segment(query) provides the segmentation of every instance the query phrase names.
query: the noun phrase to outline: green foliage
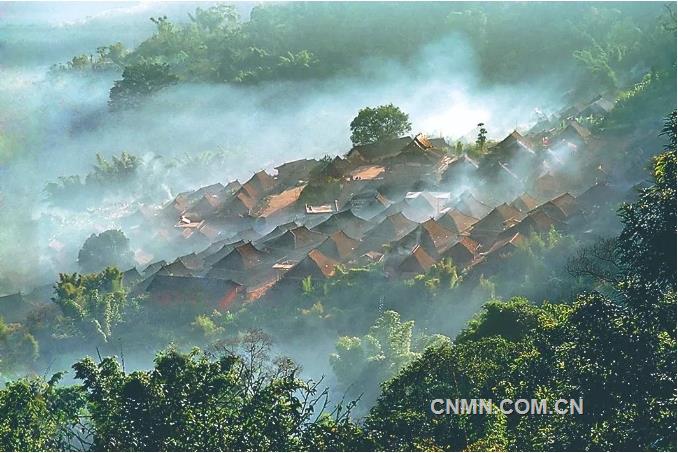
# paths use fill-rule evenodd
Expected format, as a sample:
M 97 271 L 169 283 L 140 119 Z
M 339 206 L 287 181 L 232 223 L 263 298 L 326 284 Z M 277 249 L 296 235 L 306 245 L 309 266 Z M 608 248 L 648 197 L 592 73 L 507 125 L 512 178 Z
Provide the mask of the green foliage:
M 311 277 L 310 275 L 305 277 L 301 280 L 301 285 L 302 293 L 308 296 L 312 294 L 314 289 L 313 282 Z
M 676 152 L 675 111 L 667 119 L 663 134 L 668 136 L 669 142 L 667 147 L 672 149 L 661 154 L 654 159 L 653 174 L 655 184 L 649 188 L 641 189 L 636 202 L 623 205 L 618 211 L 624 226 L 618 242 L 620 258 L 629 268 L 632 280 L 628 284 L 659 294 L 676 283 L 676 267 L 674 262 L 676 246 Z
M 134 306 L 128 303 L 127 297 L 122 282 L 122 273 L 116 268 L 109 267 L 101 272 L 84 275 L 76 274 L 60 274 L 60 278 L 55 287 L 55 295 L 52 300 L 59 306 L 70 324 L 86 335 L 94 337 L 99 337 L 106 341 L 110 339 L 113 327 L 123 320 L 125 308 Z
M 408 115 L 399 108 L 392 104 L 379 106 L 374 108 L 368 107 L 362 108 L 350 124 L 351 134 L 351 140 L 354 145 L 362 145 L 374 143 L 389 139 L 397 138 L 410 132 L 411 126 Z
M 654 167 L 655 185 L 641 192 L 638 201 L 621 209 L 620 214 L 624 227 L 614 244 L 624 264 L 615 283 L 622 296 L 622 302 L 615 302 L 599 293 L 581 294 L 571 303 L 533 305 L 525 298 L 488 302 L 452 345 L 443 344 L 430 348 L 384 385 L 382 393 L 366 422 L 366 427 L 379 448 L 387 450 L 413 450 L 419 448 L 450 450 L 493 449 L 508 450 L 672 450 L 676 448 L 675 404 L 676 362 L 675 167 L 675 151 L 668 151 L 656 158 Z M 512 413 L 505 417 L 437 416 L 424 404 L 435 398 L 482 398 L 497 401 L 527 396 L 540 399 L 583 398 L 584 415 L 521 416 Z M 562 244 L 562 239 L 550 238 L 538 244 L 534 236 L 523 250 L 546 247 L 548 243 Z M 671 116 L 666 125 L 670 144 L 676 144 Z
M 87 174 L 86 183 L 89 184 L 109 185 L 128 181 L 131 177 L 135 175 L 136 171 L 140 164 L 139 158 L 126 152 L 122 152 L 119 158 L 115 154 L 110 162 L 99 154 L 96 155 L 96 162 L 93 173 Z
M 79 175 L 65 176 L 58 177 L 56 182 L 47 183 L 44 190 L 48 200 L 53 204 L 80 206 L 88 195 L 121 188 L 134 179 L 142 162 L 138 157 L 126 152 L 122 152 L 119 157 L 114 155 L 109 161 L 98 153 L 96 157 L 96 163 L 92 171 L 87 174 L 83 183 Z
M 484 123 L 480 122 L 482 123 L 478 123 L 479 132 L 478 133 L 476 141 L 476 145 L 477 149 L 481 152 L 485 151 L 486 147 L 487 137 L 487 130 L 484 126 Z
M 191 325 L 201 336 L 207 339 L 213 339 L 222 334 L 225 329 L 217 324 L 210 316 L 203 314 L 198 314 L 195 318 Z
M 0 315 L 0 378 L 4 372 L 12 373 L 22 369 L 22 365 L 27 364 L 31 364 L 39 357 L 39 345 L 37 340 L 25 327 L 17 323 L 7 324 Z
M 116 81 L 110 91 L 109 107 L 114 110 L 138 107 L 142 99 L 162 89 L 175 83 L 179 80 L 177 76 L 172 73 L 169 65 L 165 63 L 143 60 L 139 62 L 125 67 L 121 80 Z
M 215 360 L 196 349 L 186 355 L 171 349 L 157 355 L 154 369 L 126 374 L 116 360 L 108 358 L 97 364 L 90 359 L 85 359 L 74 365 L 77 378 L 82 380 L 87 397 L 87 406 L 93 428 L 92 448 L 96 450 L 211 451 L 259 451 L 272 450 L 283 451 L 346 447 L 344 441 L 359 445 L 360 430 L 350 422 L 344 409 L 327 410 L 327 393 L 312 381 L 304 381 L 297 377 L 298 370 L 289 360 L 271 361 L 267 359 L 267 348 L 258 334 L 248 334 L 242 341 L 242 354 L 227 350 Z
M 462 279 L 458 272 L 456 267 L 450 258 L 444 258 L 444 259 L 434 264 L 426 274 L 419 275 L 415 277 L 415 282 L 421 284 L 428 291 L 435 295 L 439 293 L 442 290 L 449 290 L 454 288 L 461 283 Z
M 86 272 L 97 272 L 109 266 L 127 267 L 133 265 L 133 254 L 129 245 L 129 240 L 121 230 L 107 230 L 99 234 L 92 234 L 84 243 L 78 255 L 78 265 Z
M 399 313 L 389 310 L 381 315 L 369 329 L 367 334 L 361 337 L 340 337 L 336 344 L 336 352 L 330 356 L 330 363 L 337 378 L 344 387 L 349 388 L 359 382 L 359 388 L 371 391 L 377 383 L 382 382 L 395 374 L 419 355 L 412 347 L 412 333 L 414 326 L 414 321 L 401 322 Z M 434 338 L 420 338 L 418 342 L 426 346 L 441 341 L 449 341 L 446 337 L 438 336 Z
M 82 447 L 77 438 L 80 422 L 79 415 L 85 401 L 78 387 L 60 387 L 56 384 L 62 375 L 58 374 L 52 377 L 48 383 L 38 378 L 17 380 L 6 385 L 0 392 L 0 449 L 4 451 L 65 451 Z
M 83 54 L 75 56 L 65 64 L 59 64 L 55 65 L 50 69 L 54 73 L 59 73 L 77 71 L 108 71 L 119 70 L 123 68 L 129 52 L 122 43 L 118 42 L 111 45 L 96 48 L 96 56 Z

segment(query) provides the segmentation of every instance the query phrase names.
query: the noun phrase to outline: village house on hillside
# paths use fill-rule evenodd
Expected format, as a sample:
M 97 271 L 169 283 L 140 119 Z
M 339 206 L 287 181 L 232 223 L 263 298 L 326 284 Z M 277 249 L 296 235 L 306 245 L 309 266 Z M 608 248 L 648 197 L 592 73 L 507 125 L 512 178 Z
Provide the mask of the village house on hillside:
M 192 271 L 182 262 L 180 258 L 178 258 L 173 262 L 161 267 L 155 274 L 157 275 L 174 276 L 190 277 L 193 276 Z
M 228 311 L 242 297 L 243 286 L 231 280 L 199 277 L 160 275 L 155 274 L 146 290 L 151 304 L 170 305 L 182 304 L 187 305 L 198 305 L 213 308 L 222 311 Z
M 321 163 L 321 162 L 315 159 L 301 159 L 285 163 L 274 168 L 277 172 L 276 178 L 278 183 L 283 187 L 288 187 L 295 186 L 301 183 L 308 182 L 309 176 Z
M 408 256 L 404 258 L 396 268 L 395 272 L 402 278 L 410 278 L 417 275 L 426 273 L 435 263 L 435 259 L 428 254 L 422 246 L 416 245 Z
M 318 282 L 335 275 L 337 265 L 353 266 L 377 263 L 391 276 L 407 278 L 428 271 L 436 261 L 448 258 L 469 276 L 490 275 L 512 255 L 531 234 L 547 235 L 551 230 L 568 231 L 584 222 L 611 198 L 618 199 L 623 196 L 607 182 L 615 177 L 604 171 L 595 154 L 596 137 L 573 116 L 545 118 L 550 127 L 524 135 L 515 130 L 476 160 L 465 154 L 454 156 L 444 139 L 431 139 L 422 134 L 353 147 L 345 156 L 302 159 L 278 165 L 273 176 L 260 170 L 242 185 L 237 180 L 226 185 L 216 184 L 180 194 L 160 211 L 138 212 L 139 222 L 174 222 L 154 229 L 154 233 L 166 236 L 165 242 L 181 236 L 188 245 L 176 261 L 155 263 L 142 272 L 129 271 L 129 284 L 138 293 L 153 290 L 155 301 L 161 299 L 157 287 L 176 284 L 171 278 L 185 278 L 189 285 L 198 285 L 198 279 L 227 281 L 238 287 L 238 299 L 254 300 L 274 288 L 299 288 L 304 277 Z M 577 115 L 584 112 L 600 116 L 610 105 L 599 98 L 575 107 Z M 576 162 L 577 172 L 565 172 Z M 209 301 L 221 306 L 216 294 Z M 574 198 L 569 191 L 582 194 Z
M 503 203 L 495 208 L 487 215 L 474 224 L 470 232 L 470 236 L 476 241 L 484 245 L 486 245 L 497 238 L 501 232 L 519 222 L 524 216 L 521 212 L 507 204 Z
M 408 136 L 395 139 L 382 141 L 377 143 L 365 145 L 358 145 L 353 147 L 346 156 L 347 160 L 354 163 L 356 162 L 373 163 L 378 162 L 386 158 L 397 154 L 414 139 Z
M 345 232 L 349 236 L 358 239 L 362 238 L 365 232 L 374 226 L 373 224 L 357 216 L 350 210 L 344 210 L 333 215 L 328 219 L 312 228 L 312 230 L 328 235 L 341 231 Z
M 419 224 L 408 219 L 403 214 L 399 213 L 390 216 L 385 219 L 366 234 L 363 240 L 365 247 L 370 250 L 377 250 L 381 249 L 383 245 L 399 240 L 414 229 Z
M 471 180 L 475 176 L 479 166 L 478 162 L 470 158 L 465 154 L 454 158 L 449 162 L 447 164 L 440 177 L 440 184 L 444 186 L 461 183 L 462 182 Z
M 450 246 L 455 239 L 456 235 L 443 227 L 433 219 L 430 219 L 425 222 L 421 223 L 417 227 L 394 244 L 396 249 L 406 249 L 411 250 L 417 245 L 421 246 L 424 251 L 432 258 L 438 258 L 439 254 L 446 248 Z
M 538 200 L 531 196 L 525 192 L 514 199 L 509 205 L 514 208 L 523 213 L 527 212 L 537 207 L 539 203 Z
M 360 246 L 360 241 L 349 236 L 342 231 L 336 231 L 317 247 L 317 250 L 326 256 L 338 262 L 345 262 L 352 258 L 354 258 Z
M 479 219 L 469 216 L 454 208 L 446 208 L 436 220 L 440 225 L 456 235 L 466 232 L 471 226 L 478 222 Z
M 559 145 L 566 145 L 570 147 L 572 151 L 577 151 L 587 145 L 592 135 L 590 130 L 580 124 L 575 120 L 570 120 L 565 128 L 552 138 L 551 143 L 552 147 Z
M 267 254 L 254 247 L 250 241 L 246 243 L 236 247 L 220 260 L 213 264 L 206 276 L 213 278 L 232 278 L 233 275 L 241 279 L 245 277 L 257 267 L 264 264 L 267 260 Z
M 280 193 L 267 196 L 258 203 L 256 207 L 252 208 L 249 215 L 262 223 L 271 224 L 276 224 L 293 219 L 304 213 L 303 207 L 297 203 L 302 192 L 306 185 L 305 184 L 287 189 Z
M 492 209 L 491 207 L 477 199 L 471 192 L 467 190 L 461 194 L 453 205 L 454 209 L 459 211 L 468 216 L 479 219 L 487 215 Z
M 307 255 L 281 277 L 274 287 L 275 290 L 287 290 L 300 288 L 303 280 L 309 278 L 314 282 L 323 281 L 333 276 L 336 272 L 336 268 L 340 263 L 315 249 L 310 251 Z
M 458 241 L 454 243 L 440 254 L 440 259 L 450 258 L 452 262 L 459 270 L 463 270 L 475 260 L 479 254 L 480 244 L 466 236 L 461 236 Z
M 318 245 L 328 237 L 324 234 L 312 231 L 303 226 L 289 230 L 278 237 L 263 243 L 262 246 L 276 256 L 283 256 L 289 254 L 297 254 L 301 252 L 305 252 Z

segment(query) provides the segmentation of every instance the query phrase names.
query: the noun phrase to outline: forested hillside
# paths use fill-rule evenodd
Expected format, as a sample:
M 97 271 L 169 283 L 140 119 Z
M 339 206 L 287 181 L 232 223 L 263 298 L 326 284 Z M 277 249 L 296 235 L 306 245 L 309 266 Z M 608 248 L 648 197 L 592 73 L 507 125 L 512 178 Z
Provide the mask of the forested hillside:
M 250 451 L 453 451 L 676 450 L 676 5 L 653 3 L 291 3 L 143 5 L 111 8 L 89 17 L 75 9 L 77 20 L 41 24 L 31 7 L 7 6 L 0 47 L 11 48 L 0 86 L 0 204 L 7 217 L 0 238 L 0 448 L 7 451 Z M 515 400 L 522 398 L 583 400 L 582 414 L 437 414 L 431 401 L 445 399 Z M 136 29 L 140 16 L 151 16 L 145 34 Z

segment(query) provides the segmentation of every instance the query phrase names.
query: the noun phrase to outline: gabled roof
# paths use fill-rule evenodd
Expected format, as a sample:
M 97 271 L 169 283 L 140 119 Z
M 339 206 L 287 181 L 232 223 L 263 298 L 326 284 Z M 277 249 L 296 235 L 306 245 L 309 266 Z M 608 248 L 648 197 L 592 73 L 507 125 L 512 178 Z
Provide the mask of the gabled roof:
M 544 210 L 536 209 L 527 214 L 527 216 L 514 226 L 505 230 L 499 238 L 502 239 L 513 237 L 517 232 L 527 236 L 532 232 L 539 234 L 546 234 L 553 226 L 557 229 L 561 229 L 565 226 L 563 222 L 552 217 Z
M 535 198 L 531 196 L 526 192 L 525 192 L 514 199 L 510 204 L 510 206 L 522 212 L 527 212 L 537 207 L 539 203 Z
M 177 276 L 192 277 L 192 271 L 182 262 L 180 258 L 178 258 L 170 264 L 165 265 L 156 272 L 156 275 L 173 276 Z
M 177 258 L 177 260 L 182 262 L 187 268 L 193 270 L 202 268 L 203 262 L 203 258 L 194 252 Z
M 154 275 L 144 291 L 149 293 L 152 300 L 164 303 L 203 304 L 217 308 L 225 309 L 230 306 L 235 295 L 244 287 L 233 280 L 197 277 Z
M 370 223 L 376 224 L 381 223 L 383 220 L 392 215 L 401 213 L 405 216 L 404 211 L 408 209 L 409 207 L 408 203 L 404 199 L 390 205 L 385 209 L 369 219 Z M 411 221 L 412 219 L 407 218 Z
M 578 208 L 576 198 L 570 194 L 566 192 L 558 196 L 551 200 L 553 204 L 563 211 L 564 214 L 568 217 L 578 212 Z
M 236 247 L 223 258 L 212 265 L 212 269 L 221 269 L 244 270 L 251 269 L 264 262 L 266 254 L 254 247 L 250 241 L 244 244 Z
M 269 241 L 263 244 L 266 248 L 276 251 L 285 250 L 294 250 L 308 248 L 317 245 L 327 237 L 327 236 L 321 233 L 315 232 L 308 229 L 304 226 L 299 226 L 299 227 L 289 230 L 280 236 Z
M 321 169 L 319 173 L 324 176 L 339 179 L 343 177 L 347 173 L 351 167 L 351 163 L 346 159 L 339 156 L 336 156 L 335 158 Z
M 385 140 L 371 144 L 354 146 L 347 155 L 348 160 L 358 159 L 367 162 L 375 162 L 388 157 L 393 156 L 401 152 L 402 148 L 414 140 L 411 137 L 407 136 L 396 139 Z
M 407 219 L 402 213 L 398 213 L 389 216 L 372 229 L 368 231 L 366 237 L 369 242 L 373 242 L 376 240 L 383 242 L 392 242 L 400 239 L 417 227 L 417 223 Z
M 332 277 L 336 271 L 336 266 L 340 264 L 339 262 L 325 255 L 317 249 L 313 249 L 305 257 L 283 276 L 283 279 L 288 280 L 300 280 L 309 276 L 312 278 L 319 278 L 323 279 Z
M 409 245 L 421 245 L 430 255 L 435 256 L 441 250 L 450 245 L 455 238 L 455 234 L 439 225 L 435 220 L 430 219 L 418 225 L 418 226 L 398 242 Z
M 501 254 L 506 252 L 508 248 L 513 249 L 525 242 L 525 237 L 520 233 L 515 233 L 514 235 L 508 238 L 497 240 L 488 251 L 480 254 L 485 256 Z
M 231 211 L 235 213 L 248 213 L 251 209 L 255 207 L 256 203 L 256 199 L 250 196 L 244 188 L 240 188 L 231 199 L 226 202 L 224 211 Z
M 166 261 L 162 260 L 157 262 L 149 264 L 147 267 L 142 270 L 142 274 L 145 278 L 159 271 L 161 268 L 167 264 Z
M 259 244 L 264 243 L 273 239 L 280 237 L 288 231 L 296 228 L 300 225 L 295 222 L 296 221 L 292 221 L 287 223 L 279 225 L 262 237 L 256 240 L 255 243 Z
M 348 236 L 342 231 L 337 231 L 325 240 L 317 249 L 319 251 L 324 255 L 338 261 L 342 261 L 351 257 L 355 254 L 360 242 L 357 240 Z
M 576 199 L 570 193 L 564 193 L 544 203 L 535 209 L 534 211 L 540 210 L 545 212 L 557 220 L 561 221 L 565 221 L 577 213 L 581 212 Z
M 550 173 L 546 173 L 535 180 L 533 185 L 534 191 L 538 193 L 538 195 L 551 196 L 561 192 L 561 188 L 562 184 L 554 175 Z
M 330 235 L 339 231 L 344 231 L 349 237 L 358 238 L 362 237 L 363 233 L 369 229 L 372 225 L 368 222 L 354 215 L 352 211 L 348 210 L 344 210 L 331 216 L 330 218 L 312 228 L 313 230 Z
M 615 199 L 617 195 L 615 190 L 611 188 L 607 182 L 598 182 L 577 197 L 576 198 L 577 204 L 583 208 L 589 208 L 609 203 Z
M 356 168 L 349 173 L 350 178 L 356 180 L 373 180 L 378 178 L 384 174 L 385 170 L 384 166 L 376 165 L 364 165 Z
M 290 184 L 295 184 L 300 180 L 307 180 L 311 171 L 317 167 L 320 163 L 317 159 L 301 159 L 285 163 L 276 167 L 277 173 L 277 177 L 279 181 L 284 181 Z
M 227 192 L 231 193 L 234 193 L 242 187 L 242 184 L 237 180 L 229 182 L 224 188 Z
M 473 227 L 471 234 L 475 237 L 480 235 L 485 236 L 487 235 L 498 234 L 507 228 L 512 226 L 525 216 L 522 213 L 516 209 L 505 203 L 504 203 L 494 208 L 487 216 L 486 216 L 477 222 Z
M 442 149 L 448 148 L 450 146 L 443 137 L 439 137 L 437 138 L 428 138 L 428 140 L 431 146 L 435 148 Z
M 478 169 L 479 165 L 476 161 L 472 159 L 465 154 L 461 156 L 455 157 L 447 166 L 446 173 L 460 169 L 467 169 L 471 171 Z
M 459 196 L 459 201 L 454 204 L 454 208 L 469 216 L 480 219 L 489 213 L 492 208 L 475 198 L 471 192 L 466 191 Z
M 511 149 L 521 149 L 534 155 L 534 146 L 527 138 L 523 136 L 515 130 L 500 142 L 491 147 L 489 151 L 493 153 L 500 152 Z
M 437 164 L 446 154 L 439 149 L 433 147 L 427 137 L 421 133 L 414 137 L 398 154 L 389 158 L 388 163 L 390 165 L 404 164 L 407 165 L 417 164 L 422 165 L 430 165 Z
M 278 194 L 268 196 L 261 201 L 250 213 L 253 217 L 267 218 L 295 204 L 298 200 L 306 184 L 290 188 Z
M 408 145 L 409 146 L 410 145 L 418 147 L 419 149 L 424 150 L 432 148 L 433 146 L 426 135 L 419 133 L 414 138 Z
M 139 281 L 142 280 L 142 276 L 134 266 L 132 268 L 124 272 L 123 273 L 123 284 L 128 288 L 129 288 Z
M 247 182 L 242 185 L 241 191 L 245 191 L 252 199 L 257 200 L 265 195 L 277 185 L 277 181 L 265 171 L 261 170 L 253 175 Z
M 470 216 L 469 216 L 456 209 L 452 208 L 445 211 L 443 213 L 437 220 L 438 223 L 445 228 L 455 234 L 458 234 L 467 230 L 480 219 Z
M 410 255 L 403 260 L 397 268 L 398 272 L 409 274 L 415 273 L 416 274 L 421 274 L 426 272 L 435 264 L 435 260 L 430 256 L 426 252 L 420 245 L 415 246 Z
M 163 209 L 175 210 L 180 213 L 183 213 L 193 205 L 199 202 L 203 197 L 211 195 L 217 195 L 220 199 L 223 195 L 225 199 L 224 185 L 217 183 L 207 186 L 206 186 L 194 191 L 189 191 L 183 192 L 177 195 L 174 200 L 164 207 Z
M 230 253 L 232 251 L 238 246 L 244 244 L 244 242 L 241 241 L 233 243 L 225 243 L 215 250 L 211 250 L 209 253 L 205 253 L 203 260 L 205 267 L 210 267 Z

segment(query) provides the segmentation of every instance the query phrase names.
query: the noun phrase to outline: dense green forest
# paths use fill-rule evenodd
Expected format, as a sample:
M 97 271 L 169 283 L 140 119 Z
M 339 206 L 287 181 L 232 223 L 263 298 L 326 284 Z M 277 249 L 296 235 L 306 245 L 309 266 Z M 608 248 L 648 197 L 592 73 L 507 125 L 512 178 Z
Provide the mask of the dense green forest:
M 310 3 L 264 4 L 253 7 L 248 21 L 240 18 L 234 7 L 225 4 L 197 9 L 188 22 L 177 23 L 165 16 L 151 19 L 158 28 L 153 35 L 131 50 L 119 43 L 98 48 L 95 55 L 81 55 L 55 68 L 62 70 L 111 70 L 121 72 L 122 76 L 110 90 L 111 108 L 138 106 L 139 98 L 181 81 L 245 84 L 274 80 L 301 80 L 355 75 L 370 71 L 370 64 L 393 59 L 408 65 L 428 65 L 420 60 L 422 47 L 446 40 L 469 45 L 473 53 L 465 56 L 468 66 L 478 64 L 481 81 L 492 84 L 520 83 L 537 76 L 570 77 L 580 89 L 592 86 L 597 90 L 618 88 L 629 84 L 650 69 L 657 72 L 670 70 L 675 64 L 675 10 L 657 3 L 651 8 L 638 3 L 591 4 L 575 3 L 564 8 L 559 3 L 416 3 L 402 4 L 340 3 Z M 447 43 L 439 45 L 435 52 L 446 52 Z M 533 46 L 535 37 L 539 37 L 540 46 Z M 445 69 L 430 67 L 431 72 Z

